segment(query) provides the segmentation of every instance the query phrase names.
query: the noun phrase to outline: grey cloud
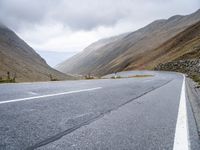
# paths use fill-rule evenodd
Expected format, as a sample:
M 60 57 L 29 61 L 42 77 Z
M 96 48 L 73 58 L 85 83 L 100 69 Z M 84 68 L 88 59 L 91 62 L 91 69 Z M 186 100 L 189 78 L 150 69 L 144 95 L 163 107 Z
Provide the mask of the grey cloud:
M 171 15 L 170 11 L 182 10 L 186 8 L 187 3 L 183 4 L 189 0 L 170 0 L 166 1 L 160 0 L 0 0 L 0 20 L 10 27 L 16 29 L 22 28 L 29 25 L 35 24 L 39 24 L 50 21 L 57 22 L 69 27 L 74 30 L 90 30 L 99 26 L 113 26 L 121 20 L 124 19 L 129 19 L 133 21 L 139 21 L 143 19 L 147 16 L 152 19 L 157 17 Z M 199 0 L 190 0 L 191 6 L 198 7 L 200 4 Z
M 42 0 L 0 0 L 0 20 L 4 23 L 13 28 L 16 29 L 20 28 L 22 25 L 35 24 L 42 22 L 46 17 L 47 13 L 52 9 L 53 9 L 54 4 L 52 1 Z

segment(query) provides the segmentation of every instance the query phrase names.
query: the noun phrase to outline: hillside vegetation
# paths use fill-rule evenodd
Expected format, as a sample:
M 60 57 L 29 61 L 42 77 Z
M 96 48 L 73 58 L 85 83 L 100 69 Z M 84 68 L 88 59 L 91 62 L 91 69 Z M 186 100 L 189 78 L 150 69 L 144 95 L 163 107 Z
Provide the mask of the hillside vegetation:
M 75 79 L 75 77 L 60 72 L 52 68 L 46 63 L 44 59 L 39 56 L 34 50 L 21 39 L 11 30 L 9 29 L 5 26 L 1 24 L 0 27 L 0 82 L 11 82 L 38 81 L 43 81 L 58 80 Z M 8 75 L 9 72 L 9 77 Z M 15 80 L 10 80 L 13 79 Z
M 155 70 L 158 70 L 173 71 L 185 73 L 187 74 L 196 81 L 200 83 L 200 22 L 198 22 L 176 36 L 156 50 L 157 52 L 155 53 L 159 54 L 161 50 L 165 50 L 162 56 L 154 60 L 154 64 L 160 63 L 160 64 L 156 66 L 153 65 L 149 68 L 155 67 Z M 164 59 L 167 58 L 169 59 Z
M 92 44 L 80 53 L 60 64 L 57 67 L 58 70 L 65 73 L 82 74 L 82 75 L 91 74 L 97 76 L 102 76 L 110 73 L 131 70 L 154 69 L 158 64 L 168 62 L 177 59 L 187 53 L 192 52 L 191 45 L 195 49 L 198 45 L 198 33 L 195 29 L 195 23 L 197 27 L 200 20 L 200 9 L 194 13 L 190 15 L 183 16 L 179 15 L 174 16 L 166 20 L 158 20 L 134 32 L 125 34 L 118 36 L 101 40 L 97 42 Z M 186 35 L 190 32 L 191 36 Z

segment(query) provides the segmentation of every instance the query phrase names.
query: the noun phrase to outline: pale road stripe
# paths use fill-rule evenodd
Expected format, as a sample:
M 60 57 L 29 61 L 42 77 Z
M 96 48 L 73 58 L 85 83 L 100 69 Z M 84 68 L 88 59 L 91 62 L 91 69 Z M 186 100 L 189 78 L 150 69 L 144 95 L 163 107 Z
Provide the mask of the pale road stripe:
M 181 94 L 180 98 L 180 102 L 179 107 L 177 120 L 175 134 L 173 149 L 174 150 L 190 150 L 189 134 L 188 125 L 187 111 L 186 102 L 185 85 L 185 77 L 184 75 L 183 80 Z
M 56 96 L 63 95 L 71 94 L 76 93 L 85 92 L 97 90 L 103 88 L 101 87 L 96 87 L 94 88 L 86 89 L 71 91 L 65 92 L 53 94 L 44 95 L 31 97 L 25 98 L 16 99 L 3 101 L 0 101 L 0 104 L 12 103 L 15 102 L 26 101 L 35 99 L 44 98 Z
M 37 93 L 33 92 L 28 92 L 28 94 L 35 95 L 39 95 Z

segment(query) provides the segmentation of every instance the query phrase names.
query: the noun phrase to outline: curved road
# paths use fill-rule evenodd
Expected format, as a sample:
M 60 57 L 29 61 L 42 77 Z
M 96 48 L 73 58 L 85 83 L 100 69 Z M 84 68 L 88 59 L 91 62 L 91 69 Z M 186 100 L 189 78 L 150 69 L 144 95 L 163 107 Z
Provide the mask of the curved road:
M 163 72 L 136 71 L 134 72 L 126 72 L 118 73 L 117 76 L 126 77 L 141 74 L 152 75 L 154 76 L 145 77 L 113 79 L 91 80 L 33 83 L 7 84 L 0 85 L 0 150 L 22 150 L 26 149 L 51 150 L 64 150 L 85 149 L 89 150 L 100 149 L 106 149 L 119 150 L 123 149 L 146 150 L 175 150 L 200 149 L 199 144 L 199 139 L 195 122 L 190 104 L 185 89 L 185 79 L 183 75 L 177 73 Z M 109 78 L 114 75 L 109 75 L 104 78 Z

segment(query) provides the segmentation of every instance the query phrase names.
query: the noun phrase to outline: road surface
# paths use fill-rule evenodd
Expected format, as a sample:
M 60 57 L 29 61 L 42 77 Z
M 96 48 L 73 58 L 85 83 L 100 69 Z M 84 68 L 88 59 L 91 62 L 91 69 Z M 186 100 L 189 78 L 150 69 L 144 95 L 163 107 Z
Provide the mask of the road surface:
M 123 77 L 139 74 L 149 74 L 154 76 L 145 77 L 113 79 L 90 80 L 34 83 L 6 84 L 0 85 L 0 150 L 22 150 L 26 149 L 30 150 L 34 149 L 41 150 L 72 150 L 76 149 L 99 150 L 109 149 L 116 150 L 126 149 L 141 150 L 187 150 L 192 149 L 196 150 L 200 149 L 196 125 L 188 98 L 185 89 L 185 79 L 183 75 L 174 73 L 164 72 L 125 72 L 117 74 Z

